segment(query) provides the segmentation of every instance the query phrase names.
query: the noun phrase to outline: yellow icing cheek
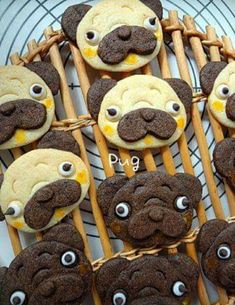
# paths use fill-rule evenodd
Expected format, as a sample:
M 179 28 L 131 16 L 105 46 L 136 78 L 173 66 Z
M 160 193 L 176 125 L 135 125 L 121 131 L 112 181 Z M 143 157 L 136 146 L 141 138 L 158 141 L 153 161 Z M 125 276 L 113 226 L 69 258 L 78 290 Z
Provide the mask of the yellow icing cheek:
M 18 144 L 24 144 L 26 141 L 26 133 L 25 131 L 21 129 L 17 129 L 14 136 L 15 136 L 15 139 Z
M 185 299 L 182 303 L 184 305 L 189 305 L 190 304 L 190 300 L 189 299 Z
M 185 120 L 183 118 L 179 118 L 177 121 L 177 127 L 181 129 L 183 129 L 185 126 Z
M 216 112 L 223 112 L 225 108 L 225 107 L 224 103 L 218 100 L 213 102 L 212 103 L 212 109 Z
M 55 217 L 59 219 L 63 218 L 65 215 L 65 211 L 62 209 L 57 209 L 54 214 Z
M 84 55 L 88 58 L 92 58 L 96 56 L 97 56 L 97 50 L 95 48 L 87 47 L 89 48 L 84 48 L 83 53 L 84 51 Z
M 154 34 L 158 41 L 159 39 L 161 41 L 163 39 L 163 35 L 161 30 L 159 30 L 154 33 Z
M 125 64 L 132 65 L 136 64 L 138 61 L 138 56 L 135 54 L 129 54 L 125 60 L 124 61 Z
M 107 125 L 105 125 L 103 129 L 103 133 L 108 136 L 113 136 L 114 134 L 114 130 L 111 126 Z
M 76 181 L 77 181 L 81 184 L 86 184 L 88 182 L 87 175 L 85 170 L 82 170 L 82 171 L 78 173 L 76 177 Z
M 146 137 L 145 135 L 144 142 L 146 145 L 152 145 L 154 143 L 154 139 L 153 136 L 149 135 L 147 135 Z
M 53 101 L 49 98 L 48 98 L 44 100 L 43 99 L 42 104 L 48 109 L 52 108 L 53 104 Z
M 24 223 L 21 221 L 15 221 L 11 223 L 13 227 L 14 226 L 16 229 L 20 230 L 24 227 Z

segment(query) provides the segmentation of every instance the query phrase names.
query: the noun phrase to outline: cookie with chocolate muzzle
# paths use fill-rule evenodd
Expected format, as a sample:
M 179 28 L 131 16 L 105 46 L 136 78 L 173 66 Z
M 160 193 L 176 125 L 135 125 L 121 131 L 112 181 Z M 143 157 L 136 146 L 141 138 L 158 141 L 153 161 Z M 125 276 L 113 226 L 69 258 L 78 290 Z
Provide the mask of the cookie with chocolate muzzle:
M 212 283 L 225 289 L 229 294 L 234 295 L 235 293 L 235 223 L 229 223 L 224 220 L 212 220 L 204 224 L 201 229 L 197 239 L 197 248 L 202 254 L 201 262 L 202 268 L 206 276 Z
M 160 256 L 146 255 L 140 258 L 130 261 L 124 258 L 118 258 L 112 259 L 104 264 L 97 273 L 95 281 L 97 290 L 101 298 L 104 305 L 178 305 L 184 303 L 188 303 L 196 289 L 199 272 L 198 267 L 192 259 L 182 254 L 176 254 L 178 255 Z
M 148 172 L 129 178 L 122 176 L 114 176 L 105 180 L 101 184 L 98 189 L 98 202 L 104 215 L 107 224 L 115 235 L 122 240 L 130 243 L 136 247 L 145 247 L 169 245 L 177 241 L 184 236 L 185 236 L 191 227 L 193 214 L 193 210 L 197 208 L 198 204 L 201 199 L 202 191 L 202 187 L 200 181 L 196 178 L 188 174 L 177 174 L 173 176 L 164 173 L 156 172 Z
M 84 253 L 84 244 L 81 236 L 72 225 L 62 224 L 53 228 L 43 236 L 43 240 L 32 245 L 21 252 L 13 261 L 8 268 L 0 268 L 0 301 L 1 305 L 49 305 L 56 304 L 60 305 L 65 304 L 77 305 L 82 303 L 85 298 L 91 290 L 92 280 L 92 268 Z
M 145 65 L 155 58 L 159 52 L 163 39 L 162 29 L 160 20 L 162 20 L 163 8 L 159 0 L 152 1 L 144 0 L 134 0 L 130 1 L 124 0 L 115 1 L 111 0 L 104 0 L 93 7 L 85 4 L 74 5 L 67 8 L 62 17 L 62 28 L 67 38 L 78 46 L 85 61 L 95 69 L 117 72 L 130 71 L 137 69 Z
M 8 149 L 26 145 L 33 142 L 43 136 L 50 128 L 54 114 L 55 107 L 53 95 L 58 94 L 60 83 L 60 78 L 58 72 L 51 64 L 44 62 L 36 62 L 25 65 L 25 67 L 17 66 L 1 66 L 0 71 L 0 149 Z
M 214 166 L 215 164 L 216 169 L 221 176 L 225 178 L 227 182 L 233 191 L 235 192 L 235 139 L 233 138 L 227 138 L 216 144 L 213 154 Z

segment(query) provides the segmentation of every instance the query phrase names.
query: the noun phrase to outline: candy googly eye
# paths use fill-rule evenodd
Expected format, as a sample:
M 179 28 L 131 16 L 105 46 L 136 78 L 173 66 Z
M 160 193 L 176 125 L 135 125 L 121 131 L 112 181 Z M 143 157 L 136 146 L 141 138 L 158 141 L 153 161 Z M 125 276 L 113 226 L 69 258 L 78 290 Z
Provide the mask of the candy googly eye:
M 119 120 L 119 119 L 121 116 L 121 111 L 119 107 L 117 106 L 110 106 L 106 111 L 106 113 L 105 114 L 107 119 L 111 121 L 115 121 Z
M 173 115 L 177 115 L 179 112 L 181 108 L 181 107 L 177 102 L 173 101 L 169 101 L 166 105 L 165 109 L 166 109 L 167 112 Z
M 15 202 L 11 202 L 13 203 L 10 203 L 7 210 L 4 214 L 6 216 L 10 216 L 14 218 L 18 217 L 20 216 L 22 212 L 22 207 L 18 204 L 20 203 Z
M 180 212 L 187 210 L 189 207 L 189 199 L 185 196 L 179 196 L 181 197 L 177 197 L 175 201 L 175 205 L 176 209 Z
M 121 203 L 120 203 L 116 206 L 115 211 L 116 215 L 120 218 L 124 219 L 128 218 L 128 217 L 130 214 L 130 207 L 128 203 L 123 202 Z
M 144 25 L 148 30 L 155 31 L 159 28 L 159 26 L 158 22 L 157 17 L 152 17 L 145 19 L 144 24 Z
M 114 293 L 113 298 L 113 305 L 123 305 L 127 304 L 127 298 L 126 293 L 119 291 L 118 293 L 118 291 Z
M 45 88 L 42 85 L 38 84 L 33 84 L 30 88 L 30 93 L 31 97 L 36 98 L 34 99 L 39 99 L 44 97 L 46 92 Z
M 89 31 L 85 34 L 85 38 L 88 43 L 94 44 L 98 44 L 99 40 L 99 36 L 98 32 L 94 31 Z
M 185 284 L 181 281 L 176 281 L 178 282 L 175 282 L 172 288 L 172 291 L 174 295 L 178 297 L 182 297 L 187 291 Z
M 16 291 L 11 295 L 10 300 L 10 304 L 15 305 L 24 305 L 26 301 L 26 294 L 22 291 Z
M 68 251 L 64 253 L 61 257 L 61 263 L 64 267 L 69 268 L 71 268 L 77 265 L 78 261 L 78 256 L 75 252 L 71 251 Z
M 59 172 L 62 176 L 67 177 L 71 176 L 75 173 L 75 169 L 74 165 L 70 162 L 63 162 L 63 163 L 59 165 Z
M 232 252 L 232 251 L 229 245 L 225 244 L 224 244 L 220 246 L 217 251 L 217 255 L 219 259 L 226 260 L 231 258 Z
M 226 85 L 222 85 L 218 86 L 217 90 L 217 94 L 219 98 L 224 99 L 228 98 L 230 95 L 230 88 Z

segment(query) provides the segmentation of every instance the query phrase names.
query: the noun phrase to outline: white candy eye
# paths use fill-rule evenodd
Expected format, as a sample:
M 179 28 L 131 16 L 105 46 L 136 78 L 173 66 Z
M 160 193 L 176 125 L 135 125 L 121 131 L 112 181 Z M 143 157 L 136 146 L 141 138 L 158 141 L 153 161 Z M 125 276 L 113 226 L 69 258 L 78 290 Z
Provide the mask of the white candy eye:
M 92 44 L 98 44 L 99 40 L 99 36 L 98 32 L 94 31 L 90 31 L 85 34 L 85 38 L 87 41 L 88 42 Z
M 155 31 L 157 30 L 159 26 L 157 17 L 152 17 L 145 19 L 144 24 L 144 25 L 148 30 Z
M 71 176 L 75 173 L 75 169 L 74 165 L 70 162 L 63 162 L 63 163 L 59 165 L 59 173 L 63 176 L 67 177 Z
M 105 114 L 107 119 L 111 121 L 118 121 L 121 116 L 121 111 L 119 107 L 117 106 L 110 106 L 106 111 L 106 113 Z
M 217 90 L 217 94 L 219 98 L 225 99 L 229 97 L 230 95 L 230 88 L 226 85 L 222 85 L 218 86 Z
M 123 305 L 127 304 L 127 297 L 125 293 L 123 292 L 116 292 L 113 297 L 113 305 Z
M 177 115 L 179 112 L 181 107 L 177 102 L 173 101 L 169 101 L 168 103 L 167 101 L 166 108 L 165 106 L 167 112 L 172 114 L 173 115 Z
M 226 260 L 230 258 L 232 253 L 231 249 L 227 244 L 223 244 L 225 245 L 222 245 L 218 248 L 217 253 L 218 258 L 223 259 L 221 260 Z
M 187 197 L 185 196 L 179 196 L 181 197 L 177 197 L 175 201 L 175 206 L 177 210 L 181 212 L 187 210 L 189 207 L 189 201 Z
M 16 291 L 11 295 L 10 299 L 10 303 L 13 305 L 21 305 L 25 304 L 26 298 L 26 294 L 22 291 Z
M 30 93 L 31 97 L 38 99 L 39 99 L 45 96 L 46 89 L 45 91 L 45 89 L 42 85 L 38 84 L 33 84 L 30 88 Z
M 115 211 L 116 215 L 119 217 L 124 219 L 128 217 L 130 213 L 130 208 L 128 204 L 123 202 L 124 203 L 120 203 L 116 206 Z
M 184 283 L 180 281 L 176 281 L 178 282 L 175 282 L 172 288 L 172 291 L 174 295 L 178 297 L 182 297 L 187 291 L 186 287 Z
M 22 209 L 21 204 L 20 206 L 17 202 L 13 202 L 11 203 L 10 203 L 7 210 L 4 214 L 6 216 L 10 216 L 15 218 L 21 215 L 22 211 Z
M 65 267 L 66 267 L 70 268 L 75 266 L 76 264 L 77 266 L 78 261 L 78 257 L 76 253 L 72 251 L 68 251 L 64 253 L 61 258 L 61 264 Z

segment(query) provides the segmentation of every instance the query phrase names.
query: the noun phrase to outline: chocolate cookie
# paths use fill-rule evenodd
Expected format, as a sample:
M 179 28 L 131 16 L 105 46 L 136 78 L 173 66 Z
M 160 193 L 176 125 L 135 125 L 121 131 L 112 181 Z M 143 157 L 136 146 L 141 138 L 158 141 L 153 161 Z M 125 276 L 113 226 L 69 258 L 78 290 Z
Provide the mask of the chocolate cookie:
M 203 271 L 208 279 L 213 283 L 218 286 L 222 287 L 227 290 L 229 294 L 234 295 L 235 293 L 235 223 L 230 224 L 223 220 L 212 220 L 204 224 L 201 229 L 197 239 L 197 248 L 202 254 L 201 262 Z
M 102 300 L 104 305 L 180 305 L 189 301 L 196 288 L 199 272 L 198 267 L 192 259 L 182 254 L 176 254 L 178 255 L 160 256 L 146 255 L 129 262 L 126 258 L 120 258 L 112 259 L 104 264 L 97 273 L 96 278 L 96 284 L 97 290 Z
M 233 138 L 227 138 L 216 144 L 213 154 L 214 163 L 216 168 L 216 169 L 222 177 L 226 178 L 227 181 L 233 191 L 235 192 L 235 139 Z
M 92 116 L 97 122 L 103 134 L 111 143 L 124 148 L 132 150 L 140 150 L 148 148 L 157 148 L 172 144 L 181 136 L 191 113 L 192 91 L 188 84 L 182 80 L 178 79 L 169 79 L 163 80 L 159 79 L 154 76 L 142 75 L 136 75 L 124 79 L 118 82 L 110 79 L 105 79 L 97 80 L 89 89 L 87 98 L 89 111 Z
M 92 269 L 90 264 L 84 253 L 84 244 L 81 236 L 72 225 L 62 224 L 55 227 L 45 234 L 42 241 L 34 244 L 22 251 L 14 260 L 8 268 L 0 268 L 0 305 L 51 305 L 55 304 L 60 305 L 64 304 L 76 305 L 81 304 L 87 295 L 91 291 L 92 279 Z
M 200 80 L 203 92 L 208 96 L 208 104 L 211 111 L 215 118 L 223 125 L 229 128 L 235 128 L 235 76 L 234 78 L 235 70 L 235 63 L 233 62 L 228 64 L 224 62 L 210 62 L 201 69 L 200 76 Z
M 115 1 L 111 0 L 104 0 L 93 7 L 84 4 L 74 5 L 66 9 L 62 17 L 62 27 L 65 34 L 72 42 L 77 43 L 83 57 L 94 69 L 103 70 L 118 72 L 125 71 L 131 71 L 141 67 L 150 62 L 159 52 L 163 38 L 162 28 L 160 22 L 163 12 L 162 3 L 158 0 L 134 0 L 130 1 L 124 0 Z
M 29 144 L 38 139 L 47 132 L 50 127 L 54 114 L 54 99 L 52 94 L 57 94 L 60 83 L 60 78 L 58 72 L 51 64 L 44 62 L 36 62 L 25 65 L 27 67 L 15 66 L 0 66 L 0 90 L 1 94 L 0 101 L 0 149 L 8 149 Z
M 156 172 L 149 172 L 147 173 L 139 174 L 129 179 L 123 176 L 114 176 L 103 181 L 98 189 L 98 202 L 106 218 L 106 222 L 116 236 L 122 240 L 130 243 L 136 247 L 146 247 L 168 245 L 173 243 L 185 236 L 191 227 L 193 214 L 193 209 L 196 209 L 202 194 L 202 189 L 200 181 L 196 178 L 188 174 L 176 174 L 174 177 L 164 173 Z

